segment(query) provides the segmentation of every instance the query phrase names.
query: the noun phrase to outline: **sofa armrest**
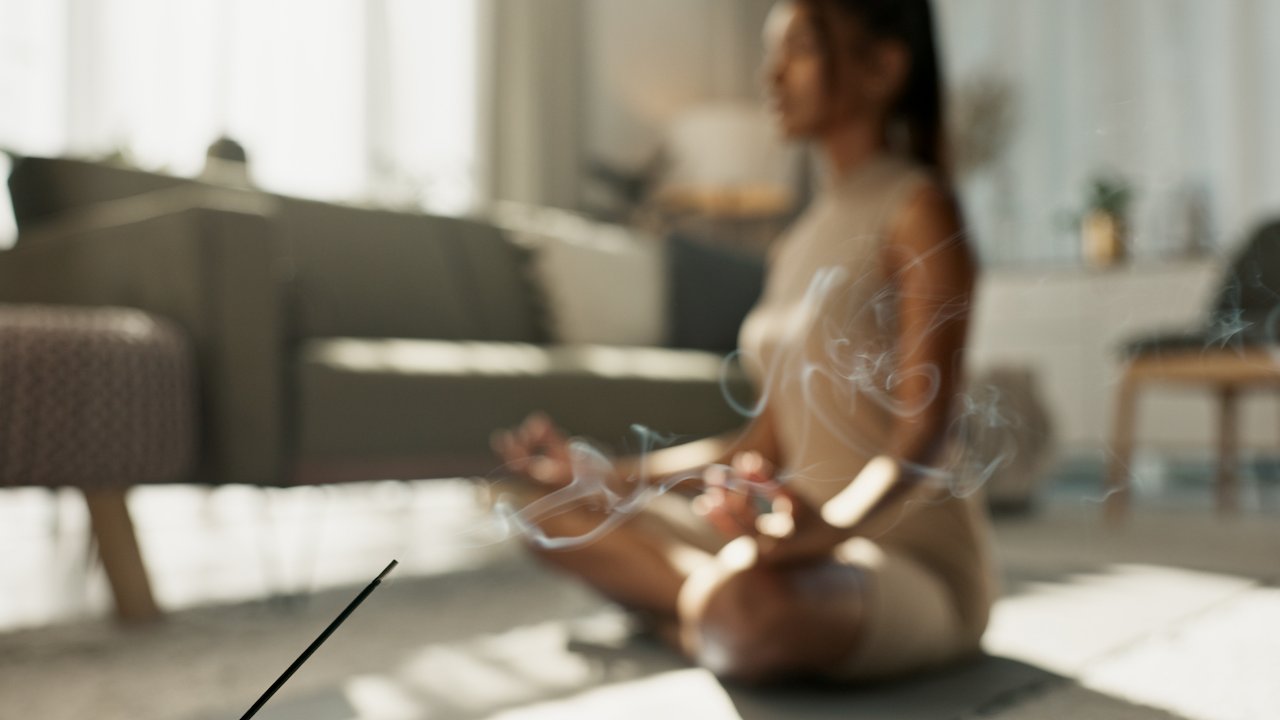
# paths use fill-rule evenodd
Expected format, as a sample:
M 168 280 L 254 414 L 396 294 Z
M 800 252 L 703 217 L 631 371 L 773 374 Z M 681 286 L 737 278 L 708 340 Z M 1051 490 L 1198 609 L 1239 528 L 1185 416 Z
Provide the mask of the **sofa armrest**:
M 275 484 L 283 481 L 286 446 L 284 365 L 286 349 L 280 263 L 270 218 L 261 212 L 213 207 L 182 207 L 180 202 L 159 213 L 142 217 L 134 204 L 96 218 L 83 217 L 45 227 L 0 256 L 0 302 L 134 307 L 168 318 L 186 331 L 196 352 L 201 404 L 201 453 L 194 481 Z

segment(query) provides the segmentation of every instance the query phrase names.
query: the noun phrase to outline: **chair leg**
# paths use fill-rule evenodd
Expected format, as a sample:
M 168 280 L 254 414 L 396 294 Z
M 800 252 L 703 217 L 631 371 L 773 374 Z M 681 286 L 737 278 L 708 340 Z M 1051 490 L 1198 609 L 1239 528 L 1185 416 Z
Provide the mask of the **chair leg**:
M 93 531 L 99 551 L 115 600 L 118 620 L 128 623 L 141 623 L 157 620 L 161 613 L 153 598 L 147 573 L 140 552 L 126 503 L 126 491 L 122 489 L 84 491 Z
M 1134 446 L 1138 381 L 1132 376 L 1131 371 L 1127 371 L 1119 387 L 1116 401 L 1112 441 L 1104 507 L 1105 516 L 1110 523 L 1117 524 L 1127 516 L 1131 493 L 1130 468 Z
M 1218 512 L 1223 515 L 1233 515 L 1238 509 L 1238 476 L 1237 472 L 1238 454 L 1238 390 L 1233 386 L 1228 385 L 1220 388 L 1219 392 L 1220 406 L 1220 415 L 1218 445 L 1218 472 L 1216 484 L 1216 503 Z

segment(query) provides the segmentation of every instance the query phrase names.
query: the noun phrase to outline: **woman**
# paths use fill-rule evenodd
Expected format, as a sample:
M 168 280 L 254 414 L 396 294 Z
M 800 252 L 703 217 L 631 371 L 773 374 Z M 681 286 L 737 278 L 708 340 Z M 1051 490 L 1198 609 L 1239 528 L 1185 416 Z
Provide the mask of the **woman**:
M 972 462 L 955 463 L 946 441 L 965 420 L 955 402 L 975 268 L 946 179 L 939 73 L 928 0 L 793 0 L 776 5 L 764 30 L 769 53 L 766 68 L 774 116 L 785 137 L 816 143 L 825 160 L 826 177 L 819 196 L 771 252 L 766 290 L 741 330 L 742 359 L 762 398 L 744 432 L 660 450 L 615 466 L 607 483 L 642 482 L 669 486 L 694 473 L 706 480 L 693 503 L 667 493 L 606 534 L 591 534 L 602 523 L 598 509 L 582 506 L 529 516 L 546 536 L 590 536 L 594 541 L 556 550 L 534 545 L 540 556 L 650 619 L 688 656 L 721 675 L 751 682 L 801 675 L 853 680 L 900 675 L 951 662 L 976 653 L 994 594 L 985 517 L 979 497 L 970 490 Z M 511 466 L 550 489 L 573 481 L 572 448 L 550 421 L 536 415 L 515 431 L 495 436 L 495 448 Z

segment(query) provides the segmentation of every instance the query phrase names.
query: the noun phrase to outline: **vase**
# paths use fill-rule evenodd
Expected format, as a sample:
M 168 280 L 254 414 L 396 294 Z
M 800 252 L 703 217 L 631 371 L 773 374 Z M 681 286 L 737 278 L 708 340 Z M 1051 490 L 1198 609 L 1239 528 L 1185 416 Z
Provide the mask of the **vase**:
M 1126 227 L 1122 218 L 1111 212 L 1096 210 L 1086 215 L 1082 224 L 1083 257 L 1087 265 L 1097 268 L 1111 267 L 1123 261 L 1126 255 Z

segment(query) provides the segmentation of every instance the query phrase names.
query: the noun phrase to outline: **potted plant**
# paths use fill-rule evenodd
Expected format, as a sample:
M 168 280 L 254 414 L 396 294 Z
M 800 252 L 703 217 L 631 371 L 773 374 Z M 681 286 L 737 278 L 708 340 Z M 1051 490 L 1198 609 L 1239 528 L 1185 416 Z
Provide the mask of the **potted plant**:
M 1105 177 L 1094 180 L 1081 226 L 1084 259 L 1087 264 L 1096 267 L 1108 267 L 1123 261 L 1127 253 L 1127 222 L 1129 206 L 1132 198 L 1132 190 L 1125 180 L 1115 177 Z

